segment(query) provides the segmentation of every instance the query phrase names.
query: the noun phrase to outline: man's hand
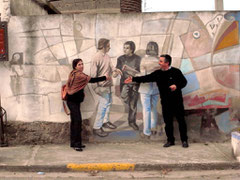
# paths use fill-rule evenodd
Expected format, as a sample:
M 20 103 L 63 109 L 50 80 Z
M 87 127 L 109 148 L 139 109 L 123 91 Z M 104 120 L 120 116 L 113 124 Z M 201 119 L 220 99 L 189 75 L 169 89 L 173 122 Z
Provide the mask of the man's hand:
M 122 71 L 125 71 L 126 69 L 126 65 L 124 65 L 123 64 Z
M 120 69 L 116 69 L 114 70 L 112 76 L 113 74 L 113 78 L 115 78 L 119 75 L 121 75 L 122 77 L 123 74 L 121 70 Z
M 175 91 L 177 88 L 175 84 L 171 85 L 169 88 L 172 90 L 170 91 Z
M 127 84 L 132 83 L 132 76 L 130 76 L 123 82 Z

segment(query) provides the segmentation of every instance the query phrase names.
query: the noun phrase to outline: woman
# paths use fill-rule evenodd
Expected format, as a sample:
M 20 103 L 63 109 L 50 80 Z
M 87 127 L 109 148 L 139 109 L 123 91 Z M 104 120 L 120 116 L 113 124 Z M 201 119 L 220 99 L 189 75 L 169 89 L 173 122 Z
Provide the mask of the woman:
M 109 80 L 110 80 L 110 76 L 104 76 L 96 78 L 92 78 L 89 76 L 83 73 L 84 66 L 83 63 L 82 59 L 74 59 L 72 63 L 73 70 L 72 71 L 69 76 L 69 78 L 67 84 L 67 91 L 68 95 L 67 100 L 67 104 L 70 110 L 70 116 L 71 120 L 70 129 L 70 146 L 74 148 L 77 151 L 82 151 L 82 148 L 85 148 L 85 145 L 82 144 L 81 134 L 82 128 L 82 120 L 80 108 L 80 103 L 83 102 L 84 98 L 84 88 L 89 82 L 91 83 L 95 83 L 100 81 Z

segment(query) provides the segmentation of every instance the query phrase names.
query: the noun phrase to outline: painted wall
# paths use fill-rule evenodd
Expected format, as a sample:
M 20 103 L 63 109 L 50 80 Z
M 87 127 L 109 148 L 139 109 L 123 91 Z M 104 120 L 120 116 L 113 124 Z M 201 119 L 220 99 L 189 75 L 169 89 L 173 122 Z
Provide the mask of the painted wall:
M 10 0 L 0 0 L 0 10 L 1 16 L 0 14 L 1 20 L 2 21 L 8 21 L 10 16 Z
M 117 58 L 123 54 L 123 43 L 130 40 L 136 43 L 136 53 L 143 58 L 148 41 L 156 41 L 159 47 L 159 54 L 168 53 L 173 57 L 173 66 L 180 68 L 189 82 L 183 90 L 185 108 L 189 114 L 200 117 L 198 124 L 202 130 L 216 129 L 226 135 L 235 128 L 240 126 L 240 57 L 239 30 L 240 12 L 181 12 L 179 13 L 156 13 L 134 14 L 101 14 L 93 15 L 85 14 L 24 17 L 11 17 L 9 21 L 9 62 L 0 62 L 0 89 L 3 107 L 7 110 L 9 121 L 35 122 L 39 121 L 62 122 L 69 121 L 69 117 L 64 113 L 60 96 L 61 87 L 66 81 L 71 68 L 73 58 L 82 58 L 85 65 L 85 73 L 89 75 L 91 59 L 96 52 L 97 39 L 106 38 L 110 39 L 111 47 L 110 54 L 114 66 L 116 66 Z M 118 127 L 115 133 L 124 130 L 126 136 L 133 131 L 128 125 L 124 103 L 118 95 L 119 77 L 114 79 L 113 94 L 113 103 L 111 109 L 110 118 Z M 85 89 L 86 99 L 81 107 L 84 119 L 91 119 L 92 124 L 94 120 L 94 113 L 96 109 L 98 96 L 94 92 L 89 84 Z M 137 124 L 142 128 L 141 104 L 139 101 L 138 108 Z

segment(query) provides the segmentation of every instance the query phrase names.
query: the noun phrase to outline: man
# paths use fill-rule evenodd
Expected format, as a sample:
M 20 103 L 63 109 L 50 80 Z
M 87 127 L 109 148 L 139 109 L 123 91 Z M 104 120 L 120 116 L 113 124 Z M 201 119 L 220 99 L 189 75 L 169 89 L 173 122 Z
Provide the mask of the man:
M 155 71 L 149 75 L 138 77 L 130 77 L 125 80 L 125 83 L 136 82 L 140 83 L 143 82 L 156 82 L 160 93 L 162 107 L 162 111 L 165 124 L 165 130 L 167 137 L 167 142 L 162 147 L 169 147 L 175 145 L 175 141 L 173 129 L 173 116 L 175 116 L 178 122 L 179 126 L 180 135 L 182 143 L 182 147 L 187 148 L 188 146 L 187 128 L 186 123 L 184 117 L 184 110 L 183 99 L 181 89 L 185 87 L 187 83 L 187 81 L 180 70 L 171 66 L 171 62 L 172 60 L 171 56 L 166 54 L 167 55 L 161 55 L 159 61 L 160 69 Z
M 112 103 L 112 96 L 111 92 L 112 80 L 108 81 L 99 82 L 92 86 L 94 90 L 99 96 L 99 101 L 96 118 L 94 124 L 93 129 L 93 133 L 98 136 L 103 137 L 108 136 L 108 133 L 104 131 L 102 127 L 111 129 L 115 129 L 117 127 L 113 124 L 109 120 L 110 107 Z M 113 66 L 110 58 L 108 54 L 107 53 L 109 52 L 110 48 L 110 41 L 107 39 L 101 38 L 98 42 L 98 51 L 95 55 L 92 60 L 91 69 L 91 77 L 96 77 L 108 75 L 111 76 L 113 72 L 114 67 Z
M 140 67 L 141 57 L 135 54 L 134 55 L 135 47 L 135 43 L 132 41 L 128 41 L 126 42 L 125 42 L 123 47 L 124 55 L 120 56 L 117 60 L 117 64 L 116 67 L 120 72 L 122 69 L 122 75 L 120 81 L 120 89 L 121 97 L 126 104 L 127 104 L 129 108 L 128 119 L 129 126 L 131 126 L 134 130 L 138 130 L 139 128 L 136 122 L 137 107 L 138 95 L 139 84 L 134 83 L 128 84 L 124 84 L 124 80 L 128 78 L 129 75 L 134 75 L 131 73 L 135 72 L 139 73 L 140 71 Z

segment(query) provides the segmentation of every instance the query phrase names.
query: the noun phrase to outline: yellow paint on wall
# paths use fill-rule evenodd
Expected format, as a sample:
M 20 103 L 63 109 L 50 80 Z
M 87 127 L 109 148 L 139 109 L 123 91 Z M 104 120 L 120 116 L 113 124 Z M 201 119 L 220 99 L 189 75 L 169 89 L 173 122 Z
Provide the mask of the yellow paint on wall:
M 81 164 L 77 164 L 71 163 L 67 165 L 67 168 L 70 169 L 78 171 L 91 171 L 95 170 L 102 171 L 133 171 L 135 168 L 135 164 L 131 163 L 95 163 Z
M 217 51 L 218 50 L 226 48 L 232 46 L 237 45 L 239 42 L 239 26 L 237 22 L 238 21 L 233 22 L 236 23 L 236 28 L 234 28 L 231 32 L 226 35 L 218 45 L 215 50 Z

